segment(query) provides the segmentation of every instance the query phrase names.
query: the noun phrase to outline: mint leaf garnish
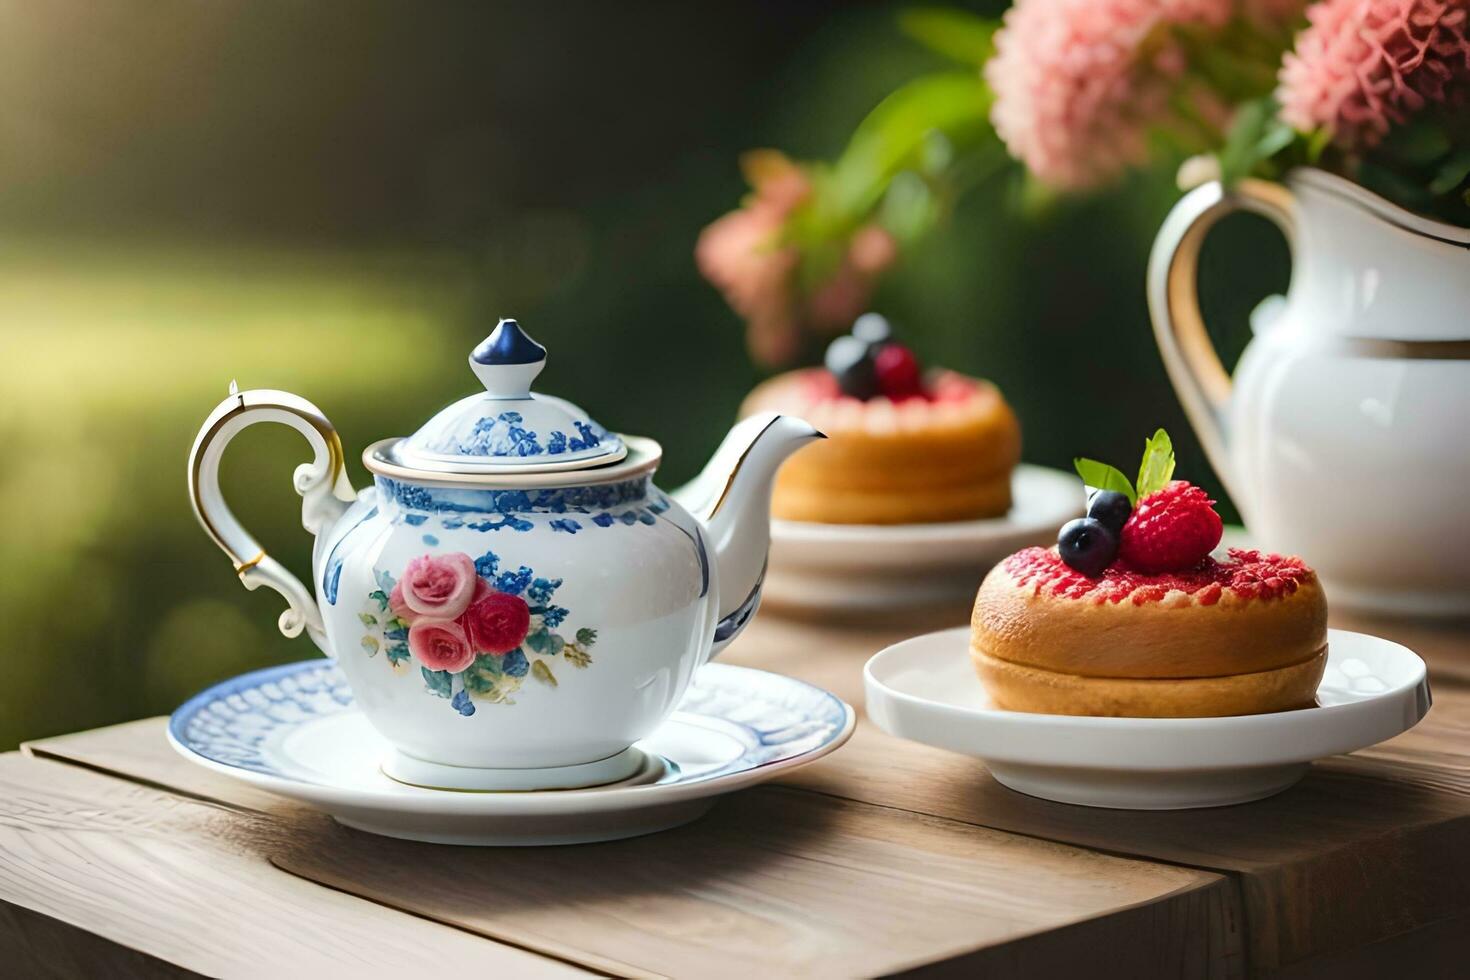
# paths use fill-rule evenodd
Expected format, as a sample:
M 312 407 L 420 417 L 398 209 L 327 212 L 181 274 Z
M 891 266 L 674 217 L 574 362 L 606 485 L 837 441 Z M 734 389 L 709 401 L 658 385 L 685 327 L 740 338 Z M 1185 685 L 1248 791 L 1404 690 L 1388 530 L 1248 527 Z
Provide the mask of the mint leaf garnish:
M 1128 478 L 1120 471 L 1114 467 L 1094 460 L 1083 458 L 1075 458 L 1074 468 L 1087 486 L 1100 490 L 1116 491 L 1125 494 L 1131 502 L 1136 504 L 1138 496 Z
M 1175 466 L 1175 459 L 1170 438 L 1164 429 L 1160 428 L 1146 443 L 1145 450 L 1137 478 L 1137 493 L 1140 498 L 1145 497 L 1163 488 L 1170 482 Z

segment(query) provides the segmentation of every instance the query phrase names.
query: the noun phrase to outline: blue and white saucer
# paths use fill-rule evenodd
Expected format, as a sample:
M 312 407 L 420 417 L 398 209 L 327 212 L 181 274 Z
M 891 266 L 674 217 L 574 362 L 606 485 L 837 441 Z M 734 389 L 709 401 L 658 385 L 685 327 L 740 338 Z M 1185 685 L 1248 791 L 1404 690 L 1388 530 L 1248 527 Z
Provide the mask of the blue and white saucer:
M 422 841 L 470 845 L 549 845 L 609 840 L 657 832 L 703 816 L 719 796 L 817 760 L 841 746 L 851 736 L 856 715 L 850 706 L 824 690 L 790 678 L 750 668 L 716 664 L 701 667 L 677 711 L 657 731 L 636 745 L 650 762 L 624 782 L 584 789 L 530 792 L 471 792 L 420 788 L 391 780 L 380 768 L 390 746 L 359 711 L 340 671 L 329 661 L 317 659 L 247 673 L 203 691 L 175 711 L 169 723 L 169 741 L 188 760 L 288 798 L 317 806 L 345 825 L 373 833 Z

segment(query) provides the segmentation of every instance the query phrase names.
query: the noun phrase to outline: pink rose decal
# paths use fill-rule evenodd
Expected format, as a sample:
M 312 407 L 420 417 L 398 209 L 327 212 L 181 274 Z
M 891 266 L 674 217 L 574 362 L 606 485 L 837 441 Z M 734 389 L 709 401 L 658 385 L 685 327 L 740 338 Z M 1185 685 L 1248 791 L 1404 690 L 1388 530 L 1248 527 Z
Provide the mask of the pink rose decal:
M 477 596 L 460 619 L 474 650 L 489 654 L 502 655 L 518 647 L 529 633 L 530 613 L 528 605 L 521 597 L 487 589 L 483 596 Z
M 464 553 L 453 553 L 440 556 L 425 555 L 409 561 L 402 579 L 395 587 L 394 593 L 401 596 L 403 606 L 412 613 L 437 619 L 452 620 L 462 614 L 470 603 L 480 580 L 476 574 L 473 560 Z
M 474 662 L 475 654 L 469 643 L 465 630 L 459 623 L 452 620 L 421 619 L 409 629 L 407 642 L 411 652 L 429 670 L 441 670 L 452 674 L 462 672 Z
M 420 615 L 408 607 L 403 595 L 403 587 L 401 581 L 393 586 L 388 600 L 389 608 L 395 617 L 410 625 L 417 621 Z
M 528 566 L 507 562 L 491 550 L 474 559 L 463 553 L 420 556 L 410 561 L 397 579 L 387 570 L 373 569 L 374 589 L 356 615 L 364 630 L 359 644 L 366 658 L 380 657 L 399 674 L 421 680 L 426 695 L 442 698 L 453 711 L 468 718 L 484 705 L 512 706 L 525 685 L 554 691 L 562 682 L 557 675 L 587 669 L 593 662 L 599 630 L 593 625 L 567 625 L 571 610 L 555 601 L 564 579 L 538 573 Z

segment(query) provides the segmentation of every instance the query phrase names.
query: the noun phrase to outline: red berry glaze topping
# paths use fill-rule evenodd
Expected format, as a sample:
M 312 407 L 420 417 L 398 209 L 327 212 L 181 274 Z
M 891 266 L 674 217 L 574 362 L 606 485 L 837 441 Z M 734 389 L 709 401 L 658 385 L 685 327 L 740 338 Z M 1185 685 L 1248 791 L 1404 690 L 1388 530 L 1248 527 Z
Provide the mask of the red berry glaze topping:
M 923 385 L 919 362 L 911 350 L 899 344 L 887 344 L 878 349 L 874 357 L 875 372 L 880 393 L 894 401 L 923 396 Z
M 1214 502 L 1200 489 L 1185 481 L 1176 480 L 1139 501 L 1123 528 L 1119 539 L 1118 558 L 1128 566 L 1147 573 L 1156 573 L 1185 570 L 1201 562 L 1220 543 L 1223 527 L 1221 519 L 1212 506 Z
M 989 383 L 944 370 L 934 370 L 924 380 L 924 387 L 917 396 L 932 403 L 967 403 L 991 391 L 992 387 Z M 822 367 L 801 369 L 793 373 L 801 396 L 814 403 L 852 399 L 841 391 L 834 376 Z M 910 397 L 899 401 L 910 402 L 914 399 Z
M 1227 590 L 1247 599 L 1273 599 L 1292 594 L 1313 572 L 1301 559 L 1232 548 L 1223 562 L 1208 557 L 1185 570 L 1153 575 L 1115 563 L 1096 579 L 1067 566 L 1054 549 L 1031 547 L 1009 556 L 1002 565 L 1018 585 L 1032 588 L 1033 594 L 1051 597 L 1117 603 L 1128 600 L 1137 605 L 1163 600 L 1170 592 L 1183 592 L 1200 605 L 1215 605 Z

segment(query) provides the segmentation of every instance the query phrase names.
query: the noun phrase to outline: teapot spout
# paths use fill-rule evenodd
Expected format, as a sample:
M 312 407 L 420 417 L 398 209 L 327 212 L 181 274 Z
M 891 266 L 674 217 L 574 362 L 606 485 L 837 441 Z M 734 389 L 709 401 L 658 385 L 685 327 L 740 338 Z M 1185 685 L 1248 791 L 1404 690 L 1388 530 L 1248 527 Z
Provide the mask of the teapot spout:
M 797 449 L 825 435 L 800 418 L 768 412 L 749 417 L 733 427 L 699 476 L 674 496 L 704 524 L 713 549 L 719 584 L 719 619 L 715 639 L 715 653 L 733 639 L 753 615 L 758 605 L 770 541 L 770 505 L 774 478 L 781 463 Z

